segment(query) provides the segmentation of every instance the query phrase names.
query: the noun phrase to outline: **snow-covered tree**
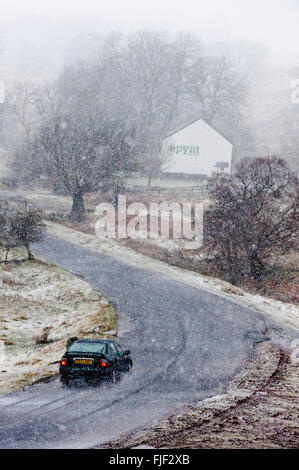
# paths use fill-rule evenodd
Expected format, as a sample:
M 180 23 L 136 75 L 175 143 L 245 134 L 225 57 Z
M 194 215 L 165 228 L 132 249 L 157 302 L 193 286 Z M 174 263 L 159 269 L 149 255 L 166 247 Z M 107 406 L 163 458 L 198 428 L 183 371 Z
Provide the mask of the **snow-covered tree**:
M 21 247 L 25 247 L 27 251 L 29 260 L 34 259 L 30 246 L 33 243 L 42 241 L 44 237 L 45 227 L 42 217 L 42 213 L 37 210 L 29 208 L 24 203 L 24 207 L 12 207 L 3 201 L 0 205 L 0 246 L 6 252 L 5 259 L 6 261 L 9 253 L 12 248 Z

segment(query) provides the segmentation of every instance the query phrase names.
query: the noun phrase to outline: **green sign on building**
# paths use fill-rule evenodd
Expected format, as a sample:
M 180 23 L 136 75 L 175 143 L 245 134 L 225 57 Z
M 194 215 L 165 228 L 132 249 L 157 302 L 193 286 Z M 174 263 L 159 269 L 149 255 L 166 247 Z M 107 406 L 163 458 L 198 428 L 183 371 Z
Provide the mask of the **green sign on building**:
M 174 146 L 176 145 L 170 145 L 169 147 L 169 151 L 178 155 L 192 155 L 192 156 L 201 154 L 200 153 L 200 148 L 199 146 L 185 145 L 180 145 Z

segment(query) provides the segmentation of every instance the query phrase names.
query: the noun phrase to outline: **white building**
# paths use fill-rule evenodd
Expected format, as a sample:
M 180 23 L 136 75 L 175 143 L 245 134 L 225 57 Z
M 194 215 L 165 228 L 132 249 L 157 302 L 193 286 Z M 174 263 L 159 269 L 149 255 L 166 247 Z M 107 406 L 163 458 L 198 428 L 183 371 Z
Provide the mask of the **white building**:
M 164 140 L 163 147 L 163 156 L 164 162 L 162 173 L 193 175 L 204 175 L 209 176 L 214 172 L 230 172 L 232 155 L 232 144 L 203 120 L 198 119 L 177 130 L 172 133 Z

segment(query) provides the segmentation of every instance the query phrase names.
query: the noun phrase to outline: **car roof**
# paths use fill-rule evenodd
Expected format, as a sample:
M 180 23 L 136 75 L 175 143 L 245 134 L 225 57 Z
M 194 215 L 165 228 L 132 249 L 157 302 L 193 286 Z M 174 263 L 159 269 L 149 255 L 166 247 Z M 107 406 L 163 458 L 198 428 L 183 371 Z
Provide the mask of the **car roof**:
M 93 339 L 81 339 L 77 340 L 73 343 L 109 343 L 114 341 L 109 340 Z

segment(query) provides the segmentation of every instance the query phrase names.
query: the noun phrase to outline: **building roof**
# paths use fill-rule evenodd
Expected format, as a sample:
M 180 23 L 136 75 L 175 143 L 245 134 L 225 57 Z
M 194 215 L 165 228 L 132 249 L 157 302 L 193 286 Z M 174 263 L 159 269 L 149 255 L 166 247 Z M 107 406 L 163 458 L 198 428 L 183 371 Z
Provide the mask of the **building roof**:
M 220 132 L 204 120 L 205 119 L 200 118 L 196 118 L 188 122 L 182 126 L 172 131 L 164 137 L 166 139 L 177 133 L 182 130 L 188 127 L 198 121 L 202 121 L 213 130 L 223 137 L 223 138 L 231 144 L 230 140 L 226 137 Z
M 167 133 L 166 138 L 170 137 L 178 132 L 191 125 L 197 121 L 203 120 L 201 118 L 197 118 L 190 121 L 182 126 L 174 130 L 168 134 Z

